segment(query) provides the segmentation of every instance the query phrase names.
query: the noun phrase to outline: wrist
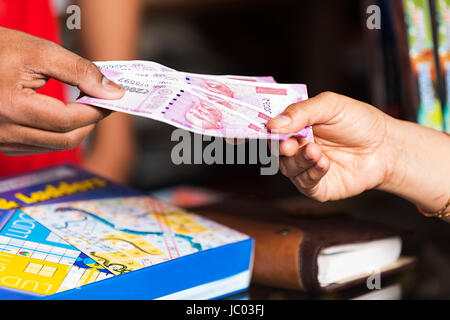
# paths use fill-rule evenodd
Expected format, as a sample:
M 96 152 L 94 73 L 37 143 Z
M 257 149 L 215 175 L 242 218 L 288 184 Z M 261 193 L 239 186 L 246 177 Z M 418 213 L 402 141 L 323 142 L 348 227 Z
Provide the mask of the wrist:
M 399 120 L 386 115 L 386 121 L 383 145 L 382 148 L 382 158 L 384 162 L 384 166 L 385 170 L 382 182 L 377 189 L 391 193 L 395 193 L 402 188 L 406 168 L 405 164 L 402 164 L 402 156 L 401 152 L 406 148 L 405 136 L 399 133 L 401 124 Z
M 437 212 L 444 207 L 450 196 L 450 180 L 447 178 L 450 174 L 448 162 L 450 155 L 450 138 L 441 132 L 410 122 L 387 117 L 386 124 L 386 137 L 383 148 L 385 156 L 385 177 L 377 189 L 395 194 L 417 205 L 427 212 Z

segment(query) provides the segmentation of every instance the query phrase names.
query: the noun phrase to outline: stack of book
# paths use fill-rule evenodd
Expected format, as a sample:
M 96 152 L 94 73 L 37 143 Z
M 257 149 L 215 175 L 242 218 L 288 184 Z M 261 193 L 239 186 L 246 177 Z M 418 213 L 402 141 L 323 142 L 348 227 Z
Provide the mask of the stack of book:
M 382 52 L 382 59 L 374 59 L 371 78 L 374 85 L 372 100 L 385 107 L 384 110 L 393 116 L 418 123 L 437 130 L 444 130 L 450 133 L 449 110 L 449 104 L 450 34 L 450 0 L 404 0 L 400 1 L 378 0 L 366 0 L 367 4 L 374 4 L 380 7 L 382 21 L 380 30 L 371 30 L 367 32 L 372 50 L 371 56 L 378 57 L 373 52 Z M 384 82 L 379 79 L 384 72 Z

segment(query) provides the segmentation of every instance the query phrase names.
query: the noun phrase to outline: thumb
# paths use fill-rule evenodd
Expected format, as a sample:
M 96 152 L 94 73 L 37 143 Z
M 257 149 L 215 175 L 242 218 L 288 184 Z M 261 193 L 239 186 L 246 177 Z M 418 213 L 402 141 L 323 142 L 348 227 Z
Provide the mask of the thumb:
M 324 124 L 332 120 L 341 111 L 341 100 L 345 97 L 331 92 L 325 92 L 307 100 L 290 105 L 286 110 L 276 117 L 270 120 L 267 125 L 269 130 L 279 133 L 294 133 L 306 127 L 320 124 Z
M 45 59 L 41 62 L 42 66 L 42 72 L 46 75 L 73 86 L 77 86 L 81 91 L 93 97 L 103 99 L 120 99 L 126 93 L 122 87 L 108 79 L 102 74 L 95 64 L 65 49 L 58 45 L 54 44 L 45 49 L 47 57 L 51 57 L 51 59 Z

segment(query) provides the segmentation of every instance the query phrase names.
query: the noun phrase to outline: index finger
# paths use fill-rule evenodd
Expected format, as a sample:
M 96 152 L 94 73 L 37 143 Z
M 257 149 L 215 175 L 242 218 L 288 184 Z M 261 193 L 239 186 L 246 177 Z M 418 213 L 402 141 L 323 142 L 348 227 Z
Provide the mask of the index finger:
M 103 75 L 95 64 L 56 44 L 52 43 L 43 47 L 43 57 L 39 62 L 41 73 L 61 81 L 67 84 L 77 86 L 83 92 L 91 96 L 102 99 L 121 99 L 126 91 L 121 87 L 108 79 Z M 48 57 L 52 57 L 50 63 Z
M 14 96 L 14 100 L 12 106 L 6 112 L 9 119 L 18 124 L 45 130 L 59 132 L 66 132 L 98 122 L 111 113 L 108 110 L 78 103 L 73 103 L 65 104 L 57 99 L 37 93 L 30 89 L 26 89 Z

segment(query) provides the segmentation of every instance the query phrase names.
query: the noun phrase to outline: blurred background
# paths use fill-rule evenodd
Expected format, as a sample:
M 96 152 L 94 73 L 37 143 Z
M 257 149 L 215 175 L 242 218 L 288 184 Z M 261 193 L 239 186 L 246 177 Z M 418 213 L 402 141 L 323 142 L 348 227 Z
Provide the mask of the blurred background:
M 404 38 L 395 30 L 405 22 L 396 15 L 395 6 L 383 5 L 386 1 L 348 0 L 344 1 L 322 0 L 318 1 L 280 0 L 143 0 L 140 4 L 136 46 L 132 59 L 152 60 L 178 70 L 198 73 L 272 76 L 280 83 L 305 83 L 310 96 L 330 90 L 370 103 L 396 117 L 409 119 L 411 113 L 407 106 L 407 89 L 402 81 L 405 58 L 401 56 Z M 419 263 L 414 273 L 405 279 L 403 298 L 450 298 L 450 278 L 446 275 L 450 267 L 450 226 L 443 221 L 423 218 L 412 204 L 396 197 L 375 191 L 366 193 L 353 199 L 320 205 L 302 197 L 291 183 L 280 174 L 273 176 L 260 176 L 260 165 L 174 165 L 170 157 L 172 148 L 178 143 L 169 140 L 174 127 L 143 118 L 131 118 L 136 136 L 135 156 L 129 167 L 131 178 L 127 181 L 130 185 L 149 192 L 179 185 L 194 185 L 221 191 L 281 201 L 293 210 L 328 211 L 345 211 L 357 217 L 398 225 L 412 231 L 405 247 L 405 252 L 419 256 Z M 66 26 L 66 7 L 77 1 L 53 0 L 59 13 L 65 47 L 94 60 L 99 59 L 90 53 L 81 39 L 87 30 L 68 30 Z M 367 7 L 374 2 L 382 5 L 382 30 L 370 30 L 366 27 Z M 302 294 L 266 288 L 253 289 L 254 298 L 311 298 Z M 104 32 L 100 36 L 114 41 L 116 32 Z M 104 56 L 108 60 L 121 60 L 114 51 Z M 112 25 L 119 23 L 119 19 L 110 21 Z M 388 3 L 401 2 L 394 0 Z
M 181 71 L 210 74 L 271 75 L 280 83 L 306 83 L 310 97 L 327 90 L 338 92 L 373 104 L 376 100 L 372 96 L 370 68 L 373 61 L 373 54 L 368 54 L 365 20 L 365 1 L 351 0 L 338 5 L 333 1 L 269 1 L 175 0 L 168 1 L 144 0 L 142 6 L 142 14 L 135 58 L 141 60 L 152 60 Z M 134 118 L 134 122 L 137 132 L 139 150 L 131 184 L 147 190 L 185 182 L 202 183 L 212 177 L 228 177 L 240 174 L 258 175 L 259 166 L 173 166 L 170 159 L 170 151 L 175 144 L 169 140 L 173 127 L 143 118 Z M 58 0 L 57 4 L 60 11 L 64 46 L 85 56 L 89 56 L 80 45 L 83 30 L 68 30 L 65 25 L 67 16 L 65 10 L 72 1 Z M 114 37 L 114 34 L 102 34 L 102 37 Z M 116 56 L 112 51 L 110 61 Z

